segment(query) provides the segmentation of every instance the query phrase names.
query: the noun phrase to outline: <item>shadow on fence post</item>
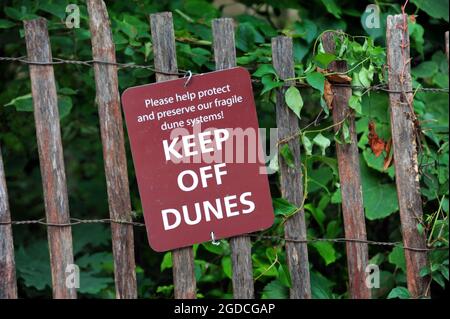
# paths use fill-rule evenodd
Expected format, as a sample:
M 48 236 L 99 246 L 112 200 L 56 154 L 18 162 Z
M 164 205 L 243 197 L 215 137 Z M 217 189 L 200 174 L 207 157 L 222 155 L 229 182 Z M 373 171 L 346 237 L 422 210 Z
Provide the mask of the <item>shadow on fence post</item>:
M 14 248 L 13 243 L 12 228 L 10 224 L 6 224 L 2 225 L 0 224 L 0 299 L 13 299 L 17 298 L 17 287 L 15 271 Z M 3 164 L 2 156 L 0 147 L 0 223 L 8 223 L 11 221 L 8 199 L 8 195 Z
M 425 236 L 420 234 L 417 225 L 423 221 L 422 201 L 420 191 L 420 180 L 418 164 L 417 137 L 416 128 L 414 123 L 416 119 L 413 106 L 412 84 L 410 70 L 410 44 L 407 19 L 407 15 L 396 15 L 387 17 L 387 58 L 389 78 L 389 89 L 400 93 L 389 93 L 390 105 L 392 138 L 397 190 L 404 247 L 426 248 L 426 241 Z M 420 270 L 427 266 L 427 253 L 404 249 L 407 272 L 407 284 L 412 298 L 424 297 L 429 294 L 428 287 L 429 279 L 420 275 Z
M 96 101 L 98 105 L 106 180 L 110 215 L 111 219 L 131 221 L 131 206 L 124 140 L 123 125 L 119 96 L 118 85 L 117 66 L 95 63 L 94 67 L 96 87 Z M 137 298 L 137 291 L 134 250 L 133 225 L 121 224 L 112 222 L 111 224 L 116 294 L 117 299 L 130 299 Z M 103 1 L 93 0 L 88 0 L 87 5 L 89 14 L 93 59 L 116 63 L 115 50 L 107 10 Z
M 233 276 L 233 296 L 237 299 L 250 299 L 254 298 L 254 292 L 253 273 L 251 255 L 251 241 L 249 236 L 237 236 L 230 239 Z M 234 23 L 232 18 L 222 18 L 213 20 L 212 25 L 214 48 L 214 55 L 217 70 L 221 70 L 234 67 L 236 66 L 236 55 L 234 33 Z
M 354 112 L 349 106 L 349 100 L 352 94 L 351 88 L 345 87 L 332 86 L 333 98 L 332 111 L 334 130 L 337 134 L 346 120 L 349 129 L 350 143 L 346 144 L 342 144 L 336 143 L 336 149 L 339 172 L 345 237 L 350 239 L 367 240 L 364 209 L 363 204 L 358 145 L 358 141 L 355 126 Z M 349 281 L 349 289 L 350 297 L 354 299 L 367 299 L 371 298 L 371 292 L 365 283 L 366 275 L 365 270 L 368 263 L 368 247 L 366 243 L 357 243 L 347 242 L 346 246 Z M 336 34 L 333 32 L 328 32 L 323 35 L 322 40 L 324 50 L 328 53 L 335 54 L 335 38 Z M 348 70 L 346 61 L 333 61 L 328 68 L 330 72 L 345 72 Z
M 300 154 L 300 144 L 298 139 L 291 139 L 288 144 L 294 158 L 295 168 L 289 167 L 282 157 L 279 155 L 280 178 L 280 182 L 282 197 L 301 209 L 288 219 L 285 224 L 285 234 L 286 238 L 298 240 L 306 240 L 306 229 L 304 213 L 302 205 L 304 200 Z M 307 244 L 288 241 L 286 243 L 286 256 L 291 278 L 292 286 L 290 290 L 290 297 L 293 299 L 304 299 L 311 298 L 310 276 Z M 272 39 L 272 47 L 273 65 L 281 80 L 291 78 L 295 76 L 294 72 L 293 51 L 292 38 L 280 36 Z M 276 120 L 278 131 L 278 139 L 281 140 L 298 132 L 299 128 L 298 118 L 286 105 L 284 96 L 286 88 L 277 89 L 276 104 Z
M 171 12 L 164 12 L 150 15 L 151 31 L 153 44 L 155 69 L 162 72 L 177 73 L 176 49 L 172 17 Z M 192 247 L 188 247 L 172 251 L 173 271 L 175 294 L 175 299 L 192 299 L 196 298 L 196 283 L 194 269 L 194 259 Z M 160 73 L 156 73 L 156 78 L 157 82 L 169 80 L 178 78 L 177 76 Z
M 37 141 L 43 185 L 45 208 L 48 223 L 63 224 L 70 223 L 68 197 L 62 147 L 55 79 L 52 65 L 29 65 Z M 53 297 L 57 299 L 76 299 L 76 287 L 66 287 L 66 267 L 73 263 L 72 237 L 71 226 L 54 226 L 48 225 L 48 232 L 53 292 Z M 24 22 L 26 44 L 28 55 L 28 60 L 32 62 L 52 62 L 51 50 L 47 27 L 47 22 L 43 17 Z

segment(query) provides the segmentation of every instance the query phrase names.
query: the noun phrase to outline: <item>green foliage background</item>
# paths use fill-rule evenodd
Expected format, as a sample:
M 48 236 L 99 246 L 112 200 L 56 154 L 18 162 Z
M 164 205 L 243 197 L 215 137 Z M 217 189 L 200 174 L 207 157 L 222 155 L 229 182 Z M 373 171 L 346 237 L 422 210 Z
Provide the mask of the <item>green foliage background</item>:
M 309 238 L 324 237 L 343 237 L 339 182 L 334 144 L 347 142 L 346 125 L 336 136 L 329 128 L 332 123 L 323 100 L 323 75 L 315 71 L 317 66 L 325 68 L 331 60 L 344 59 L 348 61 L 353 84 L 364 87 L 383 82 L 385 78 L 384 27 L 387 15 L 401 12 L 400 3 L 393 0 L 375 1 L 381 10 L 381 29 L 364 29 L 366 1 L 334 0 L 298 1 L 290 0 L 238 1 L 252 9 L 235 17 L 238 64 L 249 69 L 257 81 L 254 86 L 260 126 L 268 128 L 275 127 L 274 88 L 281 86 L 271 66 L 271 37 L 281 34 L 293 36 L 296 74 L 301 82 L 310 84 L 313 88 L 289 89 L 286 100 L 300 118 L 300 127 L 305 128 L 322 112 L 319 124 L 302 130 L 301 139 L 307 194 L 305 209 Z M 92 68 L 75 65 L 55 65 L 71 216 L 81 218 L 108 218 L 108 209 Z M 118 61 L 154 65 L 148 14 L 163 11 L 173 11 L 179 68 L 199 73 L 213 70 L 211 19 L 221 17 L 230 6 L 219 6 L 203 0 L 181 1 L 107 1 Z M 42 188 L 34 126 L 28 69 L 26 65 L 1 62 L 0 87 L 0 142 L 4 159 L 12 216 L 13 220 L 36 219 L 44 216 Z M 368 144 L 368 122 L 375 121 L 380 138 L 388 140 L 390 136 L 387 94 L 354 90 L 350 105 L 356 111 L 368 239 L 384 241 L 401 241 L 400 227 L 393 168 L 383 170 L 383 155 L 376 159 Z M 414 106 L 422 126 L 421 181 L 426 220 L 418 229 L 426 234 L 428 242 L 433 247 L 448 247 L 448 94 L 419 92 L 415 96 Z M 0 56 L 26 56 L 22 20 L 43 16 L 48 18 L 53 57 L 88 60 L 92 58 L 86 5 L 81 1 L 52 1 L 2 0 L 0 12 Z M 414 86 L 448 88 L 448 66 L 444 48 L 444 33 L 448 28 L 448 0 L 433 1 L 411 0 L 406 11 L 418 17 L 409 23 Z M 75 259 L 82 270 L 80 296 L 88 298 L 114 298 L 114 287 L 110 229 L 105 225 L 77 225 L 73 229 Z M 37 226 L 16 226 L 14 232 L 20 297 L 51 297 L 51 283 L 45 227 Z M 345 245 L 337 243 L 317 242 L 309 246 L 313 298 L 348 298 Z M 282 242 L 264 239 L 254 241 L 252 252 L 257 298 L 287 298 L 290 283 Z M 199 297 L 231 298 L 231 263 L 227 241 L 218 247 L 207 243 L 195 246 L 195 266 Z M 135 247 L 140 298 L 173 297 L 170 254 L 159 254 L 149 248 L 144 228 L 135 228 Z M 381 268 L 381 288 L 374 290 L 374 297 L 407 298 L 403 249 L 369 246 L 370 260 Z M 430 252 L 431 267 L 421 272 L 432 275 L 431 296 L 439 296 L 448 282 L 448 249 Z M 276 173 L 270 177 L 276 216 L 276 224 L 266 233 L 283 236 L 282 221 L 297 208 L 280 197 Z M 154 81 L 154 73 L 141 69 L 120 69 L 119 74 L 120 90 Z M 338 46 L 339 55 L 325 55 L 317 38 L 325 30 L 342 30 L 349 34 Z M 142 221 L 142 212 L 129 149 L 127 144 L 132 203 L 135 221 Z M 80 29 L 67 29 L 63 23 L 67 3 L 77 3 L 81 11 Z M 298 19 L 287 19 L 287 11 L 298 10 Z M 282 147 L 282 154 L 289 162 L 290 150 Z M 277 163 L 273 161 L 269 164 L 276 169 Z

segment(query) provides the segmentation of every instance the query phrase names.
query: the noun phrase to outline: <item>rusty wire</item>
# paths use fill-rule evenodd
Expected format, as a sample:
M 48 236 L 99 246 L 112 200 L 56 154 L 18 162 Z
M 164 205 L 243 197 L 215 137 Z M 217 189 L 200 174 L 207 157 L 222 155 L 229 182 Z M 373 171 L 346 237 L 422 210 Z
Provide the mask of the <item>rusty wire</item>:
M 25 56 L 20 57 L 0 57 L 0 61 L 17 62 L 29 65 L 44 65 L 42 66 L 50 65 L 69 64 L 76 65 L 80 65 L 92 67 L 95 64 L 109 65 L 116 66 L 120 68 L 125 68 L 146 69 L 156 73 L 168 75 L 185 76 L 189 71 L 183 70 L 179 70 L 179 72 L 171 72 L 158 70 L 152 67 L 145 65 L 139 65 L 131 63 L 121 63 L 109 61 L 97 60 L 71 60 L 59 58 L 53 58 L 52 61 L 43 61 L 45 62 L 31 61 L 27 60 Z
M 320 242 L 345 243 L 352 243 L 365 244 L 374 246 L 397 247 L 407 250 L 419 252 L 449 249 L 446 247 L 429 247 L 425 248 L 413 247 L 409 247 L 405 246 L 399 242 L 388 242 L 368 240 L 347 238 L 315 238 L 307 239 L 287 238 L 282 236 L 268 235 L 253 233 L 244 235 L 258 239 L 257 241 L 263 239 L 281 241 L 307 244 L 311 243 Z M 145 227 L 144 223 L 126 220 L 114 219 L 88 219 L 70 218 L 70 221 L 65 223 L 60 223 L 46 222 L 44 218 L 33 220 L 7 221 L 0 221 L 0 226 L 32 225 L 35 224 L 53 227 L 69 227 L 82 224 L 121 224 L 139 227 Z
M 123 63 L 98 60 L 73 60 L 58 58 L 53 58 L 52 61 L 43 61 L 45 62 L 31 61 L 27 60 L 25 56 L 19 57 L 0 57 L 0 61 L 13 62 L 17 62 L 29 65 L 55 65 L 66 64 L 79 65 L 91 67 L 96 64 L 111 65 L 123 68 L 146 69 L 156 73 L 168 75 L 185 76 L 192 71 L 179 69 L 179 72 L 172 72 L 162 71 L 146 65 L 141 65 L 130 63 Z M 410 92 L 390 90 L 387 84 L 383 83 L 367 87 L 358 86 L 342 83 L 333 83 L 333 86 L 346 87 L 356 90 L 363 90 L 366 92 L 371 91 L 375 92 L 380 91 L 390 93 L 396 93 L 400 94 L 409 93 L 414 93 L 418 91 L 432 93 L 449 93 L 449 88 L 441 88 L 419 87 Z M 295 82 L 294 86 L 302 88 L 311 88 L 310 84 Z M 257 83 L 262 82 L 258 79 L 252 79 L 252 82 Z M 290 86 L 293 84 L 286 84 L 283 86 Z

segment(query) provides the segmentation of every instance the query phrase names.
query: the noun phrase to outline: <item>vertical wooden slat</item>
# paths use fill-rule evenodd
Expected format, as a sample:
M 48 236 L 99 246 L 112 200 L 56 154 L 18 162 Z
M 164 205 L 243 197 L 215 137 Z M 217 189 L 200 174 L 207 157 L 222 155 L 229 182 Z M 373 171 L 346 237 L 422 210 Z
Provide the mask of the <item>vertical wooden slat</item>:
M 300 151 L 300 143 L 295 139 L 288 142 L 289 147 L 294 157 L 294 167 L 289 167 L 282 157 L 279 155 L 280 181 L 281 191 L 283 198 L 300 208 L 298 212 L 287 220 L 285 224 L 285 234 L 286 238 L 298 240 L 306 240 L 306 229 L 303 206 L 301 207 L 303 200 L 303 190 Z M 304 299 L 311 298 L 310 277 L 307 244 L 288 241 L 286 243 L 286 255 L 292 283 L 289 296 L 293 299 Z M 284 80 L 295 76 L 294 72 L 293 49 L 292 38 L 280 36 L 272 39 L 272 47 L 273 65 L 280 79 Z M 298 117 L 286 106 L 284 95 L 287 88 L 282 88 L 277 91 L 276 102 L 276 118 L 279 140 L 297 133 L 299 129 Z M 287 80 L 285 84 L 293 84 Z
M 387 17 L 387 56 L 389 79 L 389 89 L 400 93 L 389 93 L 391 124 L 396 181 L 404 246 L 410 247 L 426 248 L 426 241 L 424 236 L 419 233 L 417 226 L 423 220 L 422 201 L 420 191 L 417 143 L 412 105 L 413 99 L 410 69 L 410 44 L 406 15 L 396 15 Z M 407 273 L 407 285 L 412 297 L 420 297 L 427 294 L 428 279 L 420 276 L 420 270 L 427 266 L 427 252 L 405 250 Z
M 171 73 L 177 73 L 176 49 L 172 17 L 171 12 L 164 12 L 150 15 L 151 30 L 154 55 L 154 65 L 156 70 Z M 194 259 L 192 247 L 188 247 L 172 251 L 173 273 L 176 299 L 192 299 L 196 298 L 196 283 L 194 269 Z M 160 73 L 156 73 L 156 80 L 159 82 L 177 78 L 177 75 L 172 75 Z
M 445 34 L 445 46 L 446 54 L 448 62 L 449 62 L 449 32 L 448 30 Z
M 346 121 L 348 125 L 350 138 L 350 143 L 344 144 L 336 143 L 336 149 L 339 172 L 342 202 L 342 209 L 344 224 L 345 237 L 350 239 L 367 240 L 363 202 L 359 160 L 358 141 L 355 126 L 354 112 L 349 106 L 349 100 L 352 94 L 351 88 L 344 87 L 332 86 L 333 95 L 332 114 L 335 132 L 338 132 L 342 126 L 342 121 Z M 347 242 L 346 247 L 350 297 L 354 299 L 370 299 L 371 293 L 365 282 L 366 276 L 365 270 L 368 263 L 368 246 L 364 243 L 359 243 Z M 329 32 L 323 35 L 322 39 L 324 50 L 328 53 L 335 54 L 335 33 Z M 346 61 L 335 61 L 330 64 L 329 69 L 330 72 L 345 72 L 348 70 Z
M 11 225 L 7 223 L 10 223 L 10 213 L 8 199 L 8 195 L 2 158 L 1 149 L 0 147 L 0 223 L 6 223 L 4 224 L 0 224 L 0 299 L 13 299 L 17 298 L 17 288 L 15 270 L 14 249 Z
M 254 298 L 254 290 L 253 275 L 251 255 L 251 239 L 247 236 L 239 236 L 230 238 L 231 254 L 233 274 L 232 283 L 233 281 L 233 296 L 237 299 L 250 299 Z M 230 18 L 214 19 L 212 25 L 216 69 L 219 70 L 236 67 L 236 57 L 233 20 Z
M 29 65 L 37 140 L 43 186 L 47 222 L 62 224 L 70 222 L 68 198 L 59 120 L 59 115 L 53 65 Z M 72 235 L 70 226 L 48 226 L 48 233 L 53 291 L 53 296 L 58 299 L 67 298 L 76 298 L 76 288 L 67 288 L 65 271 L 68 264 L 73 264 Z M 39 18 L 24 22 L 26 45 L 29 60 L 33 62 L 52 62 L 52 57 L 46 19 Z
M 124 140 L 123 126 L 118 87 L 117 66 L 95 63 L 94 67 L 96 87 L 96 101 L 98 105 L 106 180 L 110 215 L 111 219 L 131 221 L 131 206 Z M 131 299 L 137 297 L 137 291 L 134 250 L 133 225 L 111 223 L 112 243 L 114 258 L 114 268 L 116 288 L 116 298 L 121 299 Z M 104 2 L 100 0 L 88 0 L 87 4 L 90 20 L 90 25 L 93 59 L 103 61 L 116 62 L 115 51 L 108 15 Z

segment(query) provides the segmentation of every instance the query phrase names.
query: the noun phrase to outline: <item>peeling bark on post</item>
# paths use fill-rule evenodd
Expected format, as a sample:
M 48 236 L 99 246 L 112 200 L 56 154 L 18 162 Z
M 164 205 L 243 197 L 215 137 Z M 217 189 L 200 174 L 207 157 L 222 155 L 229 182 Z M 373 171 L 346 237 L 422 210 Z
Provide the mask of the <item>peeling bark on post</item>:
M 2 156 L 0 147 L 0 223 L 5 223 L 4 225 L 0 224 L 0 299 L 17 299 L 17 288 L 15 270 L 14 249 L 12 231 L 11 223 L 8 199 L 8 195 L 3 164 Z
M 233 296 L 237 299 L 250 299 L 254 298 L 254 292 L 253 273 L 251 255 L 251 239 L 247 236 L 237 236 L 230 239 L 232 265 L 233 273 L 232 284 L 233 282 Z M 231 68 L 236 66 L 236 56 L 234 34 L 234 26 L 233 19 L 230 18 L 214 19 L 212 23 L 215 62 L 217 70 L 221 70 Z
M 96 101 L 98 105 L 106 180 L 110 215 L 110 219 L 131 221 L 131 206 L 124 140 L 123 125 L 118 87 L 117 66 L 95 63 L 94 67 L 96 87 Z M 128 224 L 111 223 L 112 244 L 114 259 L 114 267 L 116 290 L 116 299 L 130 299 L 137 298 L 137 289 L 135 268 L 134 245 L 133 226 Z M 88 0 L 87 4 L 90 20 L 90 25 L 93 59 L 116 63 L 115 50 L 107 10 L 103 1 L 93 0 Z
M 387 17 L 387 57 L 389 77 L 389 89 L 403 93 L 389 93 L 390 103 L 391 125 L 396 182 L 404 247 L 426 248 L 426 241 L 425 236 L 419 233 L 417 225 L 423 221 L 422 201 L 420 191 L 420 179 L 418 167 L 418 154 L 414 120 L 415 116 L 412 107 L 413 99 L 410 66 L 409 36 L 407 28 L 407 16 L 397 15 Z M 420 275 L 420 270 L 427 266 L 427 252 L 404 250 L 405 254 L 407 271 L 407 283 L 411 296 L 415 298 L 426 296 L 430 293 L 427 288 L 429 279 Z
M 70 222 L 68 198 L 59 120 L 59 115 L 53 65 L 29 65 L 37 140 L 43 186 L 46 215 L 48 223 L 66 224 Z M 69 264 L 73 264 L 72 235 L 70 226 L 48 226 L 48 233 L 53 291 L 53 296 L 57 299 L 76 298 L 76 289 L 66 287 L 66 268 Z M 26 45 L 29 60 L 33 62 L 52 62 L 52 57 L 46 19 L 39 18 L 24 22 Z
M 165 12 L 150 15 L 151 31 L 153 43 L 155 69 L 159 71 L 171 73 L 177 73 L 176 50 L 172 16 L 171 12 Z M 192 299 L 196 298 L 196 283 L 194 269 L 194 259 L 192 247 L 188 247 L 172 251 L 173 273 L 176 299 Z M 160 73 L 156 73 L 156 78 L 157 82 L 169 80 L 178 78 L 177 76 Z
M 340 144 L 336 143 L 336 149 L 339 172 L 342 202 L 342 207 L 345 237 L 350 239 L 367 240 L 364 209 L 363 204 L 359 157 L 357 134 L 356 134 L 354 114 L 353 110 L 349 106 L 349 100 L 352 94 L 351 88 L 345 87 L 332 86 L 333 95 L 332 112 L 335 133 L 338 132 L 342 126 L 344 120 L 348 123 L 350 138 L 350 143 L 346 144 Z M 366 274 L 365 270 L 368 263 L 368 246 L 364 243 L 347 242 L 346 246 L 349 282 L 349 290 L 351 298 L 356 299 L 367 299 L 371 298 L 371 292 L 366 283 Z M 324 48 L 327 53 L 335 54 L 335 33 L 329 32 L 324 34 L 322 39 Z M 329 69 L 330 72 L 345 72 L 348 70 L 346 61 L 335 61 L 330 64 Z
M 301 207 L 303 202 L 303 190 L 300 151 L 300 144 L 298 139 L 292 139 L 288 144 L 294 158 L 295 168 L 289 167 L 282 157 L 279 155 L 280 179 L 280 183 L 282 196 L 291 203 L 300 208 L 300 210 L 286 221 L 285 226 L 285 234 L 286 238 L 298 240 L 306 240 L 306 227 L 303 207 Z M 288 241 L 286 243 L 286 255 L 292 283 L 289 296 L 293 299 L 306 299 L 311 298 L 310 276 L 307 244 Z M 273 64 L 276 71 L 282 80 L 294 77 L 294 67 L 292 38 L 280 36 L 272 39 L 272 48 Z M 288 108 L 285 102 L 285 94 L 286 88 L 282 88 L 277 91 L 276 108 L 276 119 L 278 131 L 278 140 L 282 139 L 297 133 L 299 129 L 298 117 Z

